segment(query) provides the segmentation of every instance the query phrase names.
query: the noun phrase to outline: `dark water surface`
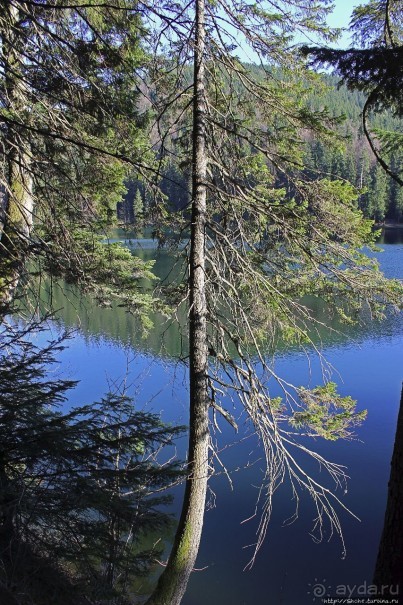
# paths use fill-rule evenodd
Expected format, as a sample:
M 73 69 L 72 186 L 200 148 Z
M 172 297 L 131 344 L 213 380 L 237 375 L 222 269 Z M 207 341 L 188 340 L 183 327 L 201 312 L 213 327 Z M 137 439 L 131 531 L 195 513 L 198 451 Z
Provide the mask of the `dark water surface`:
M 193 573 L 183 605 L 305 605 L 322 602 L 326 596 L 345 598 L 365 593 L 365 583 L 370 586 L 383 521 L 389 472 L 403 371 L 403 324 L 401 316 L 393 316 L 383 322 L 349 329 L 345 335 L 321 335 L 324 354 L 334 368 L 333 380 L 338 383 L 340 392 L 357 399 L 359 409 L 368 409 L 368 419 L 357 431 L 358 440 L 351 442 L 322 443 L 318 441 L 310 444 L 330 460 L 347 466 L 350 478 L 348 493 L 338 492 L 341 499 L 361 521 L 340 510 L 347 554 L 343 559 L 343 547 L 337 535 L 328 541 L 328 533 L 319 545 L 309 536 L 315 511 L 307 495 L 301 494 L 299 517 L 291 526 L 283 524 L 293 511 L 289 489 L 280 489 L 274 498 L 274 511 L 266 540 L 251 571 L 243 571 L 253 551 L 245 546 L 254 542 L 258 518 L 242 524 L 243 520 L 253 515 L 262 473 L 261 452 L 246 422 L 241 419 L 240 433 L 236 435 L 231 427 L 221 423 L 222 435 L 216 435 L 223 450 L 222 457 L 231 473 L 233 490 L 225 476 L 213 477 L 211 482 L 210 507 L 206 514 L 204 532 L 197 567 L 203 570 Z M 164 325 L 162 318 L 157 318 L 157 329 L 145 340 L 141 339 L 139 325 L 121 309 L 98 309 L 70 294 L 71 304 L 66 304 L 55 290 L 52 297 L 63 308 L 59 315 L 63 326 L 77 325 L 77 310 L 81 319 L 81 327 L 63 354 L 63 365 L 68 375 L 82 380 L 70 399 L 70 405 L 93 401 L 105 392 L 107 385 L 123 379 L 128 368 L 128 380 L 139 407 L 160 411 L 164 420 L 187 424 L 187 395 L 186 367 L 174 360 L 183 349 L 177 327 Z M 296 384 L 315 385 L 322 379 L 318 359 L 296 351 L 283 351 L 276 362 L 276 371 Z M 378 255 L 383 270 L 390 277 L 403 278 L 403 230 L 387 231 L 382 244 L 383 252 Z M 157 253 L 149 240 L 143 240 L 140 254 L 151 259 Z M 157 255 L 157 269 L 162 275 L 171 262 L 164 253 Z M 178 445 L 178 453 L 183 457 L 186 447 L 185 437 Z M 165 333 L 164 347 L 159 343 L 162 329 Z

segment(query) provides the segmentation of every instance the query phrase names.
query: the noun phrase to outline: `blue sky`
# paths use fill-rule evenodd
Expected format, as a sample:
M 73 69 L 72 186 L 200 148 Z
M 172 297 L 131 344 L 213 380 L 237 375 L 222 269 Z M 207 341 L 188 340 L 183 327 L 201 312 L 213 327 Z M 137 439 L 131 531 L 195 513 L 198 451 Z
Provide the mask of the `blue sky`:
M 354 7 L 359 5 L 365 3 L 365 0 L 358 1 L 344 0 L 334 0 L 335 7 L 332 14 L 328 19 L 329 25 L 336 27 L 348 27 L 350 19 L 351 13 Z M 349 46 L 350 42 L 349 35 L 345 33 L 336 46 L 343 47 Z
M 335 8 L 334 7 L 332 18 L 331 16 L 332 25 L 340 27 L 348 26 L 349 21 L 351 13 L 354 7 L 358 5 L 358 2 L 351 2 L 348 0 L 334 0 Z
M 334 8 L 333 13 L 328 16 L 328 23 L 331 27 L 348 28 L 352 11 L 357 6 L 361 4 L 365 4 L 367 0 L 333 0 Z M 234 34 L 235 39 L 239 40 L 239 45 L 237 49 L 237 54 L 242 60 L 260 63 L 254 52 L 244 44 L 242 44 L 242 37 L 235 33 Z M 351 43 L 350 35 L 347 31 L 341 35 L 341 36 L 337 42 L 330 45 L 338 48 L 348 48 Z M 298 36 L 298 41 L 301 42 L 311 44 L 323 44 L 323 40 L 315 40 L 315 36 L 311 34 L 310 36 L 305 38 Z

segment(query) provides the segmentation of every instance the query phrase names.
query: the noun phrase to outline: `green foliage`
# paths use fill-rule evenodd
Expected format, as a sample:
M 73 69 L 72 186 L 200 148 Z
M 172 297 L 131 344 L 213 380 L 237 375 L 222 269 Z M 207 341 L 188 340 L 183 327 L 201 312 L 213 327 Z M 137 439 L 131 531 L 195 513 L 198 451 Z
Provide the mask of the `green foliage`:
M 350 26 L 354 36 L 354 41 L 364 47 L 394 46 L 399 40 L 403 38 L 403 20 L 400 0 L 368 0 L 365 4 L 359 5 L 353 10 Z
M 150 288 L 144 286 L 145 281 L 154 282 L 156 278 L 152 270 L 155 261 L 144 261 L 137 256 L 133 255 L 129 249 L 120 243 L 111 243 L 94 234 L 92 229 L 80 228 L 60 235 L 67 239 L 64 246 L 60 245 L 56 232 L 53 242 L 46 246 L 39 268 L 40 273 L 44 271 L 57 278 L 61 278 L 70 284 L 77 284 L 83 291 L 92 293 L 97 301 L 102 306 L 110 306 L 115 301 L 140 318 L 145 334 L 152 325 L 149 315 L 151 311 L 165 312 L 166 308 L 163 303 L 152 295 Z M 40 238 L 45 238 L 48 231 L 37 230 Z M 72 250 L 76 251 L 74 256 L 70 255 Z
M 344 113 L 347 121 L 337 128 L 344 140 L 344 148 L 340 151 L 334 146 L 322 142 L 316 139 L 307 141 L 304 173 L 312 178 L 320 178 L 325 174 L 333 179 L 345 179 L 361 190 L 358 204 L 365 216 L 379 222 L 385 219 L 400 221 L 400 214 L 396 211 L 399 186 L 395 187 L 394 180 L 376 168 L 376 159 L 360 130 L 360 116 L 365 100 L 361 93 L 352 93 L 343 86 L 337 89 L 337 79 L 326 76 L 330 88 L 323 97 L 317 96 L 314 103 L 326 103 L 330 111 Z M 388 160 L 394 174 L 398 174 L 401 166 L 399 147 L 399 134 L 397 129 L 401 128 L 400 122 L 388 111 L 371 116 L 372 130 L 380 144 L 383 157 Z
M 141 225 L 143 220 L 144 220 L 144 204 L 140 189 L 137 189 L 133 204 L 134 216 L 136 224 L 137 224 Z
M 331 65 L 350 89 L 363 91 L 367 95 L 362 114 L 362 125 L 367 141 L 379 164 L 402 187 L 401 167 L 392 170 L 390 158 L 384 156 L 392 149 L 397 149 L 401 138 L 401 122 L 393 132 L 370 122 L 371 114 L 387 110 L 398 118 L 402 117 L 403 98 L 402 94 L 403 86 L 403 20 L 400 0 L 368 0 L 365 4 L 357 6 L 353 11 L 350 28 L 354 35 L 354 41 L 363 47 L 345 50 L 311 47 L 302 47 L 302 54 L 311 57 L 311 65 Z
M 299 3 L 285 2 L 283 12 L 245 2 L 235 5 L 211 4 L 206 14 L 206 46 L 200 57 L 208 74 L 199 89 L 205 88 L 206 102 L 193 115 L 189 58 L 194 52 L 194 5 L 149 3 L 141 14 L 150 31 L 142 44 L 151 52 L 158 43 L 157 56 L 146 63 L 139 37 L 144 31 L 137 5 L 129 1 L 49 10 L 47 5 L 15 1 L 19 19 L 12 23 L 0 14 L 0 34 L 3 47 L 7 47 L 7 32 L 14 34 L 11 52 L 2 54 L 0 68 L 5 144 L 3 181 L 7 182 L 6 168 L 18 140 L 29 153 L 35 200 L 34 229 L 29 235 L 29 249 L 38 259 L 37 267 L 93 292 L 104 305 L 113 297 L 142 317 L 145 329 L 149 326 L 146 311 L 163 306 L 141 289 L 141 279 L 152 277 L 152 265 L 133 258 L 125 248 L 99 240 L 112 220 L 112 208 L 123 192 L 122 184 L 129 177 L 140 182 L 155 153 L 158 158 L 148 218 L 162 217 L 161 225 L 152 225 L 162 241 L 168 225 L 178 238 L 189 229 L 189 201 L 202 227 L 196 235 L 201 261 L 202 297 L 183 279 L 183 300 L 191 299 L 190 316 L 201 301 L 194 327 L 202 326 L 197 350 L 189 354 L 203 356 L 208 347 L 216 353 L 209 368 L 199 372 L 204 392 L 196 394 L 201 418 L 207 422 L 207 383 L 212 394 L 221 393 L 223 372 L 239 395 L 263 443 L 267 463 L 268 498 L 261 526 L 264 535 L 274 491 L 287 473 L 294 483 L 309 489 L 318 508 L 327 512 L 331 523 L 339 532 L 339 522 L 325 490 L 301 472 L 287 448 L 299 444 L 277 422 L 281 407 L 280 400 L 271 400 L 266 379 L 275 375 L 265 355 L 270 344 L 274 350 L 280 338 L 298 344 L 310 342 L 311 311 L 300 299 L 305 295 L 321 296 L 342 320 L 353 321 L 365 305 L 376 315 L 382 312 L 385 304 L 400 302 L 402 288 L 395 282 L 389 283 L 360 249 L 372 241 L 371 227 L 357 208 L 358 191 L 349 183 L 332 178 L 349 176 L 350 168 L 333 128 L 341 123 L 336 110 L 312 100 L 321 82 L 288 47 L 295 30 L 319 33 L 328 41 L 334 36 L 323 21 L 330 8 L 328 0 Z M 25 450 L 24 440 L 19 436 L 16 456 L 7 463 L 6 481 L 27 509 L 18 509 L 23 540 L 33 544 L 40 533 L 42 552 L 59 554 L 83 576 L 87 568 L 102 587 L 117 589 L 113 578 L 126 576 L 119 557 L 139 519 L 159 527 L 155 511 L 141 507 L 144 489 L 167 485 L 166 471 L 142 459 L 146 450 L 165 441 L 166 430 L 154 419 L 135 414 L 125 394 L 110 395 L 99 403 L 62 414 L 53 410 L 68 385 L 61 384 L 47 401 L 43 367 L 34 363 L 34 373 L 18 376 L 20 385 L 28 378 L 39 386 L 39 396 L 46 402 L 39 425 L 26 397 L 16 407 L 21 434 L 32 434 L 35 457 Z M 330 385 L 299 394 L 306 410 L 292 420 L 329 439 L 349 435 L 349 426 L 362 420 L 349 398 L 340 398 Z M 233 26 L 263 61 L 261 69 L 242 64 L 233 52 Z M 205 155 L 196 162 L 189 131 L 203 139 Z M 207 209 L 195 206 L 196 190 L 207 191 Z M 129 550 L 130 569 L 142 569 L 135 550 Z M 146 81 L 149 88 L 142 108 L 137 94 Z M 208 481 L 207 455 L 201 462 L 202 482 Z M 334 464 L 325 463 L 334 478 L 341 474 Z M 262 379 L 254 367 L 256 354 L 262 366 Z M 207 183 L 196 174 L 207 165 Z M 221 34 L 220 23 L 231 22 L 230 30 Z M 165 202 L 169 196 L 178 212 L 174 214 Z M 304 166 L 307 148 L 314 166 Z M 193 177 L 193 196 L 189 198 L 189 176 Z M 17 89 L 20 103 L 9 103 Z M 164 33 L 151 30 L 163 21 Z M 153 120 L 149 119 L 148 103 L 152 104 Z M 316 174 L 325 165 L 329 175 Z M 41 359 L 51 361 L 45 349 Z M 192 540 L 185 547 L 195 550 Z M 136 504 L 127 496 L 134 493 Z
M 366 99 L 362 92 L 350 90 L 344 85 L 338 85 L 338 77 L 321 74 L 311 74 L 312 80 L 293 82 L 292 75 L 284 71 L 278 73 L 273 70 L 277 77 L 285 78 L 286 91 L 295 104 L 301 103 L 300 117 L 313 127 L 317 134 L 303 132 L 301 144 L 296 148 L 296 131 L 286 137 L 286 128 L 279 129 L 277 133 L 273 132 L 273 142 L 285 137 L 281 148 L 287 159 L 298 163 L 305 176 L 314 179 L 342 179 L 351 183 L 357 190 L 356 200 L 365 217 L 378 221 L 387 220 L 400 220 L 400 213 L 395 210 L 399 205 L 396 199 L 399 189 L 395 187 L 391 178 L 386 177 L 386 188 L 381 203 L 369 204 L 368 193 L 375 199 L 376 195 L 377 178 L 374 174 L 376 159 L 369 147 L 361 128 L 361 114 Z M 171 211 L 182 210 L 187 207 L 189 186 L 187 174 L 181 174 L 181 165 L 185 163 L 187 151 L 180 147 L 181 143 L 179 139 L 170 141 L 169 163 L 163 170 L 164 177 L 161 185 L 167 197 Z M 389 111 L 371 115 L 372 129 L 397 174 L 400 169 L 399 136 L 400 121 Z M 261 152 L 247 153 L 247 145 L 243 141 L 242 148 L 244 152 L 242 167 L 245 179 L 257 182 L 263 178 L 275 180 L 272 170 Z M 243 65 L 245 72 L 255 76 L 259 83 L 264 82 L 264 70 L 253 64 Z M 239 95 L 242 91 L 242 85 L 236 81 L 231 83 Z M 222 99 L 219 109 L 225 112 L 226 98 L 222 90 Z M 314 111 L 315 119 L 309 114 L 308 108 Z M 282 188 L 283 182 L 278 178 L 277 185 Z M 261 121 L 262 130 L 269 127 Z M 248 118 L 249 129 L 253 122 Z M 334 129 L 332 133 L 328 132 L 330 127 Z M 229 87 L 229 82 L 225 82 L 225 87 Z M 242 125 L 238 119 L 238 128 Z M 303 98 L 307 105 L 303 106 Z
M 310 436 L 319 436 L 329 440 L 335 440 L 340 438 L 347 439 L 353 436 L 351 429 L 361 424 L 365 419 L 367 415 L 367 410 L 356 412 L 356 403 L 350 396 L 342 397 L 337 392 L 337 385 L 329 381 L 326 385 L 317 387 L 310 390 L 303 388 L 298 389 L 298 393 L 303 411 L 295 411 L 289 421 L 291 425 L 298 429 L 307 428 Z
M 384 220 L 386 212 L 388 197 L 388 183 L 387 181 L 388 177 L 380 165 L 377 165 L 372 176 L 372 186 L 368 194 L 368 215 L 374 217 L 375 221 L 380 221 Z
M 208 65 L 214 75 L 208 82 L 207 93 L 211 101 L 208 135 L 206 139 L 211 184 L 208 189 L 207 230 L 207 295 L 212 348 L 220 351 L 226 339 L 238 339 L 243 352 L 263 343 L 274 349 L 280 341 L 305 345 L 310 339 L 309 323 L 316 321 L 300 301 L 306 295 L 322 298 L 328 306 L 328 313 L 347 323 L 361 321 L 363 308 L 369 306 L 373 315 L 382 315 L 387 301 L 400 305 L 401 289 L 397 283 L 387 281 L 378 270 L 376 263 L 361 252 L 363 246 L 373 246 L 375 236 L 371 219 L 383 220 L 387 211 L 390 218 L 394 217 L 390 183 L 381 191 L 384 175 L 372 170 L 368 148 L 363 148 L 354 121 L 364 105 L 364 95 L 350 93 L 346 87 L 336 88 L 337 78 L 271 68 L 236 63 L 230 77 L 219 64 Z M 173 157 L 177 157 L 177 173 L 182 167 L 183 187 L 185 191 L 189 137 L 175 141 Z M 188 216 L 183 212 L 171 213 L 166 218 L 174 233 L 186 228 Z M 219 321 L 226 323 L 226 338 L 215 334 Z M 170 205 L 175 207 L 175 189 L 168 187 L 166 191 Z M 187 133 L 187 122 L 185 118 L 175 126 Z M 163 117 L 175 119 L 176 112 L 169 107 Z M 346 114 L 347 123 L 332 117 Z M 186 284 L 182 285 L 182 298 L 186 298 Z
M 4 231 L 16 233 L 14 255 L 18 254 L 18 240 L 26 261 L 33 256 L 44 261 L 35 265 L 65 273 L 70 281 L 76 279 L 78 284 L 90 284 L 92 263 L 94 267 L 94 287 L 99 288 L 102 279 L 106 279 L 104 292 L 120 297 L 122 280 L 127 291 L 126 268 L 118 272 L 119 256 L 125 266 L 129 264 L 123 253 L 112 249 L 103 254 L 99 245 L 94 243 L 98 234 L 103 235 L 114 220 L 116 203 L 125 192 L 125 182 L 129 174 L 142 178 L 142 166 L 152 164 L 152 155 L 144 129 L 148 121 L 148 112 L 139 108 L 138 75 L 147 60 L 140 41 L 143 33 L 136 4 L 127 0 L 99 7 L 91 2 L 79 7 L 52 7 L 16 1 L 0 14 L 0 42 L 4 51 L 0 58 L 0 88 L 2 132 L 0 179 L 7 189 L 11 165 L 17 164 L 22 174 L 30 174 L 34 207 L 25 221 L 34 224 L 23 239 L 12 215 L 12 199 L 6 200 Z M 134 272 L 148 275 L 150 268 L 137 263 Z M 15 158 L 16 150 L 25 150 L 26 160 Z M 27 262 L 18 265 L 19 272 L 29 272 Z M 139 290 L 135 304 L 140 305 L 141 294 Z M 117 277 L 113 278 L 111 270 L 117 271 Z M 103 266 L 109 260 L 110 270 Z M 0 253 L 0 272 L 3 257 Z M 130 288 L 134 294 L 134 280 Z

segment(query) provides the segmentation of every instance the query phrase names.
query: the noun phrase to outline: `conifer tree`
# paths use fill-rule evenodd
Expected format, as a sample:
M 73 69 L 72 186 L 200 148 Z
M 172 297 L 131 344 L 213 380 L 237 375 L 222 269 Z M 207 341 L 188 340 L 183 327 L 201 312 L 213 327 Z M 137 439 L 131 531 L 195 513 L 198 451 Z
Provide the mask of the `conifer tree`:
M 264 538 L 271 513 L 273 495 L 282 481 L 288 477 L 296 502 L 302 490 L 312 497 L 320 529 L 327 518 L 331 530 L 343 537 L 335 506 L 343 503 L 326 486 L 303 470 L 294 453 L 301 450 L 329 472 L 337 487 L 345 481 L 344 471 L 298 441 L 300 434 L 331 439 L 350 436 L 352 427 L 364 418 L 350 398 L 339 397 L 332 382 L 311 390 L 290 386 L 276 374 L 265 353 L 275 349 L 280 339 L 297 344 L 310 343 L 309 322 L 313 320 L 310 310 L 299 301 L 305 293 L 320 296 L 343 319 L 351 319 L 338 301 L 345 300 L 351 316 L 357 316 L 363 303 L 377 314 L 385 301 L 397 301 L 401 291 L 396 283 L 388 285 L 371 262 L 358 250 L 372 241 L 371 226 L 356 208 L 356 192 L 348 184 L 323 178 L 313 181 L 303 176 L 304 131 L 331 141 L 332 116 L 326 110 L 310 111 L 306 101 L 310 86 L 317 82 L 290 49 L 295 31 L 321 33 L 326 40 L 333 37 L 323 22 L 329 9 L 329 0 L 314 0 L 302 6 L 286 0 L 267 5 L 204 0 L 168 5 L 157 2 L 137 3 L 133 11 L 114 12 L 115 5 L 54 6 L 13 0 L 11 13 L 1 17 L 3 46 L 9 34 L 17 40 L 3 56 L 4 94 L 5 165 L 15 171 L 5 171 L 6 219 L 17 236 L 18 252 L 27 238 L 21 227 L 31 220 L 31 211 L 18 222 L 13 219 L 11 200 L 23 212 L 30 205 L 18 195 L 36 194 L 38 239 L 28 238 L 34 250 L 51 250 L 45 257 L 46 268 L 83 284 L 89 279 L 117 286 L 116 273 L 123 261 L 122 278 L 127 288 L 132 284 L 131 261 L 121 249 L 113 249 L 115 264 L 110 263 L 111 248 L 97 246 L 87 229 L 74 229 L 89 217 L 107 221 L 109 210 L 95 212 L 94 199 L 102 209 L 99 184 L 119 184 L 121 164 L 105 162 L 106 157 L 131 161 L 141 169 L 144 165 L 143 137 L 139 131 L 136 101 L 128 87 L 139 60 L 124 32 L 138 33 L 140 13 L 144 21 L 149 54 L 155 57 L 148 67 L 149 101 L 153 103 L 154 121 L 150 126 L 150 138 L 161 162 L 166 160 L 170 135 L 179 131 L 183 145 L 179 162 L 185 175 L 192 175 L 190 203 L 174 224 L 179 233 L 190 233 L 187 254 L 188 278 L 176 294 L 187 306 L 189 346 L 190 407 L 189 453 L 184 504 L 170 558 L 149 605 L 179 605 L 196 558 L 202 527 L 207 485 L 213 452 L 208 421 L 219 414 L 236 426 L 230 412 L 224 408 L 223 393 L 230 391 L 240 399 L 261 441 L 266 463 L 262 489 L 261 517 L 253 560 Z M 263 68 L 251 68 L 238 58 L 238 46 L 247 47 Z M 22 255 L 8 255 L 6 225 L 2 237 L 6 273 L 11 259 L 19 273 Z M 90 195 L 77 194 L 71 207 L 68 185 L 77 181 L 89 188 Z M 32 170 L 35 162 L 49 160 L 48 149 L 53 153 L 49 172 Z M 271 385 L 275 380 L 284 392 L 283 400 L 272 396 Z M 15 288 L 14 273 L 10 271 L 6 285 L 10 293 Z M 26 109 L 29 118 L 22 122 L 14 114 Z M 23 102 L 17 107 L 9 102 L 14 93 Z M 121 51 L 128 53 L 127 60 L 120 62 Z M 128 13 L 131 17 L 128 30 L 124 22 Z M 128 122 L 127 103 L 134 119 Z M 116 9 L 129 7 L 116 1 Z M 39 198 L 48 203 L 38 207 Z M 134 297 L 133 307 L 142 302 Z M 43 85 L 50 75 L 50 87 Z M 60 200 L 57 191 L 66 192 Z
M 136 224 L 141 225 L 142 222 L 144 218 L 144 205 L 143 200 L 140 189 L 137 189 L 135 196 L 133 205 L 134 219 L 136 223 Z
M 42 270 L 80 284 L 84 288 L 93 288 L 102 301 L 116 294 L 135 311 L 152 302 L 138 291 L 135 275 L 139 277 L 151 269 L 117 244 L 106 246 L 98 241 L 98 232 L 105 240 L 105 228 L 114 217 L 116 204 L 124 192 L 123 184 L 130 171 L 140 176 L 145 162 L 149 165 L 143 126 L 147 119 L 147 111 L 139 115 L 138 90 L 140 74 L 145 60 L 140 41 L 141 21 L 136 5 L 129 0 L 116 0 L 104 5 L 94 2 L 71 4 L 13 0 L 3 0 L 0 7 L 0 182 L 3 198 L 3 216 L 0 234 L 0 270 L 1 300 L 6 304 L 12 299 L 28 258 L 34 255 Z
M 142 541 L 151 531 L 160 536 L 171 520 L 161 507 L 169 498 L 158 493 L 180 477 L 179 465 L 175 463 L 158 464 L 157 451 L 164 445 L 171 443 L 182 429 L 164 426 L 157 415 L 135 410 L 132 400 L 123 391 L 110 393 L 99 402 L 66 410 L 67 393 L 76 383 L 54 377 L 56 356 L 64 346 L 62 337 L 41 346 L 34 344 L 44 326 L 31 324 L 27 326 L 1 328 L 0 340 L 0 601 L 9 590 L 14 595 L 17 603 L 31 602 L 40 605 L 52 602 L 75 604 L 84 602 L 84 595 L 104 602 L 119 596 L 125 598 L 131 593 L 134 580 L 148 571 L 158 552 L 142 547 Z
M 391 180 L 389 184 L 389 188 L 388 195 L 389 202 L 388 217 L 402 223 L 403 215 L 403 187 L 398 184 L 395 180 Z M 402 153 L 398 150 L 394 153 L 392 153 L 391 163 L 391 167 L 395 172 L 398 171 L 399 167 L 402 163 Z
M 262 487 L 261 518 L 252 562 L 264 538 L 272 509 L 272 497 L 279 485 L 288 477 L 297 502 L 300 490 L 312 496 L 322 529 L 326 517 L 333 531 L 343 536 L 335 508 L 336 496 L 301 468 L 294 453 L 301 449 L 326 468 L 337 485 L 343 482 L 342 470 L 299 443 L 298 432 L 330 439 L 349 436 L 365 414 L 356 411 L 352 399 L 339 397 L 332 382 L 311 390 L 291 386 L 276 374 L 265 353 L 275 350 L 280 339 L 299 344 L 310 342 L 308 323 L 314 321 L 309 309 L 299 301 L 305 293 L 322 297 L 342 319 L 357 315 L 364 300 L 376 314 L 379 302 L 399 300 L 399 284 L 387 284 L 372 262 L 358 250 L 372 239 L 371 226 L 356 208 L 356 191 L 346 183 L 323 178 L 312 181 L 302 176 L 303 134 L 309 131 L 330 141 L 332 118 L 326 110 L 310 111 L 306 102 L 311 76 L 288 47 L 296 30 L 317 32 L 330 36 L 324 24 L 328 2 L 315 2 L 300 6 L 290 2 L 268 3 L 267 8 L 253 3 L 197 0 L 170 6 L 150 3 L 144 5 L 155 53 L 150 77 L 155 116 L 154 130 L 160 133 L 158 151 L 163 161 L 170 151 L 166 146 L 171 132 L 179 133 L 184 147 L 178 163 L 192 175 L 191 200 L 186 210 L 173 217 L 172 231 L 191 234 L 185 252 L 188 270 L 186 283 L 178 286 L 174 294 L 187 305 L 189 350 L 190 413 L 188 471 L 183 507 L 171 554 L 148 605 L 179 605 L 196 558 L 201 535 L 208 478 L 215 453 L 209 433 L 210 411 L 214 422 L 219 414 L 236 428 L 235 420 L 224 406 L 224 395 L 229 392 L 240 399 L 259 437 L 265 456 L 266 467 Z M 261 68 L 244 64 L 237 56 L 240 46 L 260 58 Z M 273 398 L 270 386 L 275 380 L 285 394 L 283 399 Z M 346 302 L 350 315 L 338 304 L 341 298 Z M 193 64 L 191 78 L 187 65 Z
M 402 134 L 398 131 L 391 132 L 380 129 L 371 129 L 369 119 L 372 112 L 389 109 L 398 117 L 402 118 L 403 98 L 403 14 L 401 0 L 369 0 L 365 4 L 359 5 L 353 10 L 350 27 L 358 47 L 347 50 L 338 50 L 327 48 L 304 47 L 302 51 L 304 55 L 311 55 L 313 64 L 331 64 L 350 88 L 364 91 L 367 95 L 362 115 L 363 129 L 372 150 L 383 169 L 403 187 L 401 169 L 394 172 L 384 154 L 392 148 L 399 148 L 402 143 Z
M 368 194 L 368 215 L 377 222 L 380 222 L 384 220 L 386 213 L 388 190 L 387 175 L 381 166 L 378 163 L 374 168 L 372 179 L 372 185 L 369 193 Z

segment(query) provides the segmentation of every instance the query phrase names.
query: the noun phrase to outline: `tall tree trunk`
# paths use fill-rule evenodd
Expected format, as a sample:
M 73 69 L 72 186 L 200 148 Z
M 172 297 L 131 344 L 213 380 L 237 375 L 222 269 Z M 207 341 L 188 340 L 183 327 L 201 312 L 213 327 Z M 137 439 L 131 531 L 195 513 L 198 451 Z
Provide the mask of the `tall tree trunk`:
M 380 591 L 382 586 L 389 587 L 383 591 L 382 596 L 396 597 L 397 591 L 402 593 L 403 589 L 403 387 L 402 389 L 400 406 L 391 465 L 391 470 L 388 488 L 388 496 L 383 529 L 377 559 L 374 577 L 374 583 Z
M 190 385 L 190 421 L 188 460 L 188 474 L 182 511 L 171 554 L 167 565 L 160 578 L 156 589 L 147 602 L 147 605 L 179 605 L 185 592 L 189 577 L 194 567 L 200 543 L 203 523 L 208 477 L 208 454 L 209 444 L 207 372 L 208 356 L 206 339 L 207 335 L 207 311 L 205 291 L 205 248 L 207 155 L 206 150 L 206 108 L 204 78 L 204 49 L 205 43 L 204 0 L 196 0 L 194 70 L 193 133 L 192 204 L 191 244 L 189 274 L 190 302 L 189 317 Z
M 13 298 L 18 284 L 28 251 L 32 225 L 33 206 L 32 183 L 28 158 L 20 149 L 17 153 L 8 153 L 9 173 L 8 191 L 6 195 L 6 201 L 4 223 L 0 241 L 0 302 L 7 305 Z
M 5 202 L 3 210 L 2 227 L 0 234 L 0 305 L 9 303 L 12 299 L 16 290 L 27 251 L 32 227 L 33 207 L 31 157 L 29 146 L 18 127 L 9 125 L 6 132 L 5 143 L 5 153 L 7 165 L 7 183 L 5 183 Z M 27 105 L 25 84 L 21 75 L 21 58 L 19 50 L 19 44 L 21 37 L 18 8 L 9 3 L 6 8 L 7 17 L 4 21 L 6 31 L 2 31 L 3 49 L 3 54 L 5 61 L 5 81 L 7 110 L 19 120 L 29 119 L 29 113 Z

